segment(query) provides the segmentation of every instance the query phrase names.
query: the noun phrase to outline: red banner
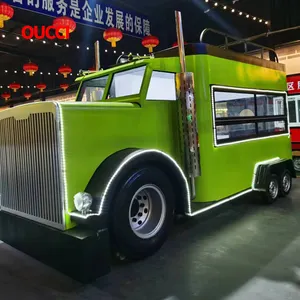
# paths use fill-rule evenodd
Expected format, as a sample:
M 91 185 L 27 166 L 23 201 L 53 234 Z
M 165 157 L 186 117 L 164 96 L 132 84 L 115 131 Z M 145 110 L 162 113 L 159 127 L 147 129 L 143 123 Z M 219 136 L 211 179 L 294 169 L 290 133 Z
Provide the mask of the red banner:
M 296 94 L 300 94 L 300 75 L 294 75 L 290 76 L 287 76 L 287 86 L 288 94 L 291 95 Z

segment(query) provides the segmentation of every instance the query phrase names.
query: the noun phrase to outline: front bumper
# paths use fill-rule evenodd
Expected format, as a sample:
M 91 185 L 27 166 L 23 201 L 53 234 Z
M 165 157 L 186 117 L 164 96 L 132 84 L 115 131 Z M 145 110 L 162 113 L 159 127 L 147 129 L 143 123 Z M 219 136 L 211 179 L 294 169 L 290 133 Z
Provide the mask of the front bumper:
M 74 279 L 84 283 L 88 283 L 101 276 L 105 275 L 110 272 L 110 248 L 108 229 L 95 230 L 81 226 L 65 231 L 60 231 L 32 221 L 1 211 L 0 212 L 0 240 L 58 270 Z

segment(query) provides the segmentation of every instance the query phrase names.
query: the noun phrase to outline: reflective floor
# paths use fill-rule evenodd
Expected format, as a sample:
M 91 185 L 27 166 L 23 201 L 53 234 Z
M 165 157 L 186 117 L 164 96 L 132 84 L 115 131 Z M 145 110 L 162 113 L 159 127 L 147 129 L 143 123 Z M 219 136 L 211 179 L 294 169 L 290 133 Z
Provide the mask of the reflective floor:
M 140 300 L 147 299 L 160 300 L 164 299 L 175 300 L 204 299 L 244 300 L 260 299 L 281 300 L 300 299 L 300 179 L 296 179 L 291 197 L 281 199 L 272 206 L 261 205 L 258 198 L 252 195 L 240 201 L 236 201 L 220 211 L 218 215 L 209 218 L 201 216 L 175 225 L 173 234 L 163 248 L 154 256 L 144 261 L 130 264 L 115 264 L 111 273 L 91 284 L 84 286 L 68 278 L 5 244 L 0 244 L 0 300 L 29 299 L 70 299 L 75 300 L 83 299 L 116 300 L 121 299 Z

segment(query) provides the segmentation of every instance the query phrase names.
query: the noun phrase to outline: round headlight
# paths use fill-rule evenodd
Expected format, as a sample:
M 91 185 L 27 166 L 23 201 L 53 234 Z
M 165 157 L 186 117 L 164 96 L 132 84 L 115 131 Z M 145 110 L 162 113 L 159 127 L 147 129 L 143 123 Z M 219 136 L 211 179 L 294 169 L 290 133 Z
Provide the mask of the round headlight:
M 92 203 L 93 200 L 91 195 L 87 193 L 85 193 L 79 192 L 81 193 L 77 193 L 74 197 L 74 203 L 76 210 L 81 212 L 83 213 L 89 211 L 90 207 L 91 207 Z

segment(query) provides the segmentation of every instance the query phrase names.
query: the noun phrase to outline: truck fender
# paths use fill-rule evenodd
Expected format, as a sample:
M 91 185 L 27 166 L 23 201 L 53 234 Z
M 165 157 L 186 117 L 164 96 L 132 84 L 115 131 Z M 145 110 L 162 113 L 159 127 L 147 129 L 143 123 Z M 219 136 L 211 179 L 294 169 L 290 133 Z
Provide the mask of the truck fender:
M 176 211 L 179 213 L 184 213 L 190 200 L 190 194 L 188 182 L 184 173 L 181 168 L 173 158 L 167 154 L 159 150 L 151 149 L 138 149 L 133 148 L 121 150 L 115 153 L 110 156 L 104 161 L 100 165 L 96 170 L 87 186 L 85 191 L 90 194 L 91 194 L 94 200 L 92 210 L 98 216 L 103 214 L 108 215 L 112 201 L 119 185 L 127 174 L 129 170 L 147 164 L 154 165 L 163 171 L 170 179 L 173 185 L 177 198 L 175 202 L 176 204 Z
M 289 170 L 293 178 L 296 178 L 296 173 L 293 165 L 293 161 L 290 159 L 281 159 L 277 158 L 279 159 L 275 159 L 268 162 L 262 162 L 257 164 L 255 168 L 252 189 L 255 191 L 265 191 L 266 189 L 266 183 L 270 174 L 275 174 L 279 176 L 279 178 L 285 169 Z

